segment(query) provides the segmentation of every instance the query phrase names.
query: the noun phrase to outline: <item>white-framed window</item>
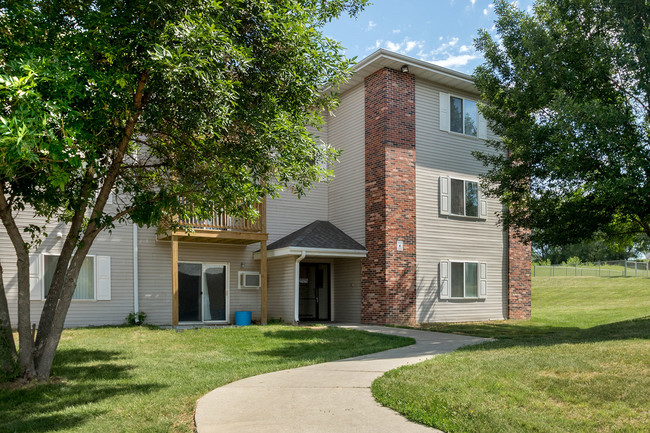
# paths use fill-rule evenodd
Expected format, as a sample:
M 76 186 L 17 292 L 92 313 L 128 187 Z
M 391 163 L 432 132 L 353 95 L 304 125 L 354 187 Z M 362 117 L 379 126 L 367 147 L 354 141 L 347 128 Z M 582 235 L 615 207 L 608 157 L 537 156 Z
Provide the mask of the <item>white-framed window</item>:
M 440 261 L 439 268 L 440 289 L 439 293 L 441 299 L 485 299 L 487 294 L 487 264 L 476 261 L 448 260 Z
M 90 255 L 85 258 L 80 270 L 75 290 L 73 296 L 73 300 L 111 300 L 111 260 L 110 256 L 96 256 Z M 42 300 L 47 296 L 55 270 L 59 256 L 54 254 L 43 253 L 30 255 L 30 300 Z
M 480 190 L 479 183 L 475 180 L 460 179 L 447 176 L 441 176 L 439 180 L 439 207 L 441 215 L 447 215 L 486 219 L 488 211 L 487 205 L 487 201 L 482 195 Z
M 451 132 L 486 139 L 487 137 L 487 124 L 485 120 L 478 110 L 476 101 L 447 93 L 440 92 L 440 129 L 444 131 Z
M 95 300 L 95 256 L 87 256 L 82 264 L 77 281 L 77 285 L 72 298 L 74 300 Z M 59 255 L 43 254 L 43 280 L 44 290 L 43 288 L 44 297 L 47 297 L 51 283 L 59 257 Z
M 261 274 L 258 272 L 242 271 L 238 271 L 238 289 L 259 289 L 261 286 Z

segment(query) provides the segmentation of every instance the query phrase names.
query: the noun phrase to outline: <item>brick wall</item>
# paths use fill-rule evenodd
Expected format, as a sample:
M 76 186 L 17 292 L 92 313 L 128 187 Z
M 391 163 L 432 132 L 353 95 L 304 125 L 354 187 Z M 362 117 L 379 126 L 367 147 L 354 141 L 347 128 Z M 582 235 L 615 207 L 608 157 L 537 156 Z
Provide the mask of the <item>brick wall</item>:
M 366 247 L 368 254 L 362 265 L 362 294 L 361 323 L 414 323 L 416 302 L 416 244 L 415 171 L 415 79 L 413 75 L 385 68 L 376 72 L 365 79 L 365 151 Z M 397 251 L 397 241 L 403 242 L 403 251 Z
M 529 319 L 531 316 L 531 246 L 525 244 L 517 237 L 515 229 L 509 228 L 508 259 L 508 319 Z

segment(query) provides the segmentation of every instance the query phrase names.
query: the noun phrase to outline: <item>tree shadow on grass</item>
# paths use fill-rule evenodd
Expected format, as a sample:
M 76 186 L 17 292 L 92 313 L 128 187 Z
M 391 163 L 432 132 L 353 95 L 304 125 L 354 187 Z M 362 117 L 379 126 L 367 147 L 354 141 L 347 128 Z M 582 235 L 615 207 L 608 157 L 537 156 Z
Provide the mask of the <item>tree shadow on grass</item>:
M 266 337 L 283 340 L 282 347 L 254 352 L 253 355 L 263 356 L 300 361 L 321 362 L 340 359 L 362 355 L 392 348 L 405 346 L 414 343 L 412 339 L 396 336 L 368 333 L 361 335 L 356 331 L 333 328 L 304 328 L 306 329 L 286 331 L 282 330 L 264 331 Z
M 34 384 L 16 388 L 0 387 L 0 431 L 15 432 L 21 431 L 40 432 L 65 430 L 82 425 L 87 421 L 106 412 L 100 408 L 93 408 L 91 405 L 116 396 L 130 394 L 148 394 L 162 387 L 158 384 L 137 384 L 129 383 L 128 379 L 132 376 L 130 372 L 135 366 L 121 363 L 122 355 L 119 351 L 99 350 L 62 349 L 57 353 L 52 372 L 52 378 L 48 383 Z
M 528 326 L 522 325 L 512 326 L 504 324 L 495 326 L 490 336 L 498 341 L 475 346 L 467 346 L 458 350 L 471 351 L 520 346 L 530 347 L 549 346 L 564 344 L 571 344 L 590 343 L 636 339 L 650 339 L 650 315 L 639 318 L 600 325 L 585 329 L 569 327 L 543 327 L 545 332 L 539 332 L 538 326 Z M 468 325 L 468 329 L 463 329 L 462 333 L 470 334 L 472 325 Z M 481 327 L 480 325 L 474 325 L 478 331 Z M 487 334 L 484 332 L 477 332 L 478 334 Z M 498 333 L 503 329 L 503 334 Z

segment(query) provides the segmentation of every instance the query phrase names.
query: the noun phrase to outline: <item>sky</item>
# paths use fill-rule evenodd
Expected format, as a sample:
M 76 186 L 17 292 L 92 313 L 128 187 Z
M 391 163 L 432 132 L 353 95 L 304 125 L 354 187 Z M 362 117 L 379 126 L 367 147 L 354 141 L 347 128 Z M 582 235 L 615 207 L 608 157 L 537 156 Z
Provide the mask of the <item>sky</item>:
M 495 36 L 494 21 L 495 17 L 493 0 L 371 0 L 373 4 L 368 6 L 356 19 L 343 16 L 325 27 L 325 35 L 341 42 L 346 49 L 345 54 L 349 57 L 357 57 L 357 62 L 378 49 L 383 48 L 433 63 L 445 67 L 469 74 L 483 61 L 480 55 L 474 48 L 473 41 L 478 34 L 478 29 L 485 29 Z M 518 0 L 517 5 L 520 9 L 531 10 L 533 0 Z

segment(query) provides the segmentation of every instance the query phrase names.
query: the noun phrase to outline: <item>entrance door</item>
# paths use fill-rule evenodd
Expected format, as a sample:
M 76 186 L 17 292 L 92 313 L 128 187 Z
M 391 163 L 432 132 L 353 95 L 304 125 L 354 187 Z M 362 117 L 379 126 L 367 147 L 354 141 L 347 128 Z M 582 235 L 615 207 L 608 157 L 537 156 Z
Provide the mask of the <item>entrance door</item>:
M 302 321 L 330 321 L 330 264 L 306 263 L 300 263 L 299 294 L 299 319 Z
M 228 318 L 228 304 L 227 265 L 220 264 L 178 263 L 179 285 L 178 291 L 179 303 L 179 322 L 226 322 Z

